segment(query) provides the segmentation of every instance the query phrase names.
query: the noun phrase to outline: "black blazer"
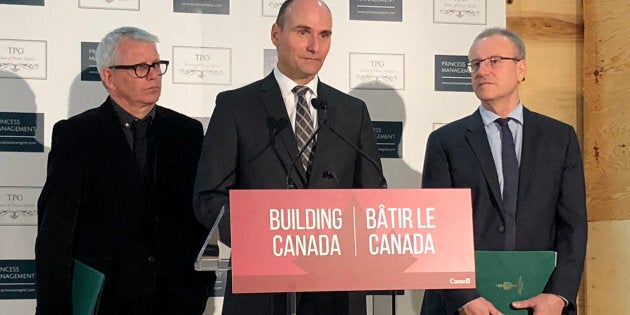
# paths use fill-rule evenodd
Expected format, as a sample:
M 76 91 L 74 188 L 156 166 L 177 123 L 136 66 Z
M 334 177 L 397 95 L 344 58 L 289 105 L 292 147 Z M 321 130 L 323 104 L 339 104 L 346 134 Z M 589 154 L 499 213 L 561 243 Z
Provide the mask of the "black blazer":
M 570 301 L 570 309 L 574 309 L 583 269 L 587 237 L 587 224 L 583 167 L 580 148 L 576 134 L 571 126 L 523 108 L 523 134 L 516 219 L 517 223 L 516 250 L 557 250 L 557 265 L 543 292 L 561 295 Z M 439 128 L 430 134 L 426 150 L 422 184 L 422 188 L 471 188 L 472 194 L 474 242 L 476 250 L 502 250 L 504 241 L 502 209 L 503 205 L 495 165 L 479 111 L 475 111 L 472 115 Z M 476 290 L 444 290 L 448 314 L 453 314 L 457 308 L 478 297 Z
M 195 218 L 191 201 L 194 181 L 203 132 L 200 122 L 158 105 L 152 125 L 155 170 L 153 183 L 147 183 L 138 168 L 109 98 L 101 106 L 55 124 L 46 182 L 38 202 L 39 229 L 36 244 L 37 314 L 70 314 L 73 259 L 78 259 L 104 273 L 106 282 L 101 302 L 106 304 L 109 296 L 150 295 L 155 286 L 155 277 L 159 274 L 189 291 L 192 304 L 205 307 L 212 275 L 195 272 L 193 266 L 195 258 L 203 243 L 208 232 Z
M 292 164 L 298 153 L 297 143 L 277 81 L 272 73 L 264 79 L 238 89 L 220 93 L 205 136 L 195 186 L 194 204 L 198 219 L 208 227 L 214 220 L 222 206 L 228 206 L 228 189 L 287 189 L 287 176 L 290 172 L 296 188 L 360 188 L 379 187 L 379 173 L 380 163 L 371 121 L 365 103 L 320 82 L 317 89 L 318 98 L 328 104 L 327 112 L 319 111 L 318 116 L 320 126 L 325 117 L 328 125 L 365 152 L 378 164 L 378 168 L 370 162 L 325 126 L 320 129 L 315 147 L 310 180 L 305 179 L 304 171 L 299 162 Z M 224 305 L 224 314 L 245 314 L 249 313 L 264 314 L 253 299 L 250 304 L 252 309 L 231 310 L 230 282 Z M 223 241 L 229 244 L 229 230 L 225 226 L 221 234 Z M 244 307 L 241 302 L 237 307 Z
M 306 181 L 304 171 L 299 162 L 293 164 L 293 170 L 288 171 L 298 152 L 298 147 L 278 85 L 272 73 L 264 79 L 238 89 L 220 93 L 205 136 L 195 186 L 195 210 L 200 221 L 209 228 L 221 207 L 228 204 L 228 192 L 229 188 L 248 189 L 287 189 L 287 176 L 291 171 L 291 177 L 297 188 L 360 188 L 379 187 L 379 170 L 326 126 L 322 127 L 317 137 L 310 180 Z M 320 82 L 318 88 L 318 98 L 329 104 L 325 117 L 327 124 L 364 151 L 380 166 L 380 160 L 374 138 L 371 120 L 364 102 Z M 324 113 L 320 110 L 317 115 L 321 126 Z M 335 178 L 323 174 L 334 174 Z

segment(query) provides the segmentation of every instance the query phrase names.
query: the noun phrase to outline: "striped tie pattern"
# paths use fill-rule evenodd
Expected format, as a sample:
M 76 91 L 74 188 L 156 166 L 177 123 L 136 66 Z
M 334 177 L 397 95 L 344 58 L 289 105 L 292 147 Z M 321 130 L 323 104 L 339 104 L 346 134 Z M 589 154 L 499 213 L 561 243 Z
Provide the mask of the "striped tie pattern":
M 301 155 L 301 159 L 302 165 L 308 177 L 310 170 L 310 161 L 314 145 L 314 141 L 307 142 L 313 133 L 314 131 L 313 126 L 313 122 L 305 95 L 309 88 L 305 86 L 297 85 L 291 91 L 297 95 L 296 117 L 295 124 L 295 131 L 297 143 L 300 150 L 304 148 Z

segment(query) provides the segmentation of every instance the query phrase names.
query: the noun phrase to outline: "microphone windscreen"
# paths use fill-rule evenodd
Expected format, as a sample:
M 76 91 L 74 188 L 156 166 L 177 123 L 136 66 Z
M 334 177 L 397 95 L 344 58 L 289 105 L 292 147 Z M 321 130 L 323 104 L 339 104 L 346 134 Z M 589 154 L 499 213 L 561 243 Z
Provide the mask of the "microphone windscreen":
M 318 98 L 313 98 L 311 101 L 311 105 L 316 109 L 321 110 L 325 110 L 328 108 L 328 104 L 323 100 Z

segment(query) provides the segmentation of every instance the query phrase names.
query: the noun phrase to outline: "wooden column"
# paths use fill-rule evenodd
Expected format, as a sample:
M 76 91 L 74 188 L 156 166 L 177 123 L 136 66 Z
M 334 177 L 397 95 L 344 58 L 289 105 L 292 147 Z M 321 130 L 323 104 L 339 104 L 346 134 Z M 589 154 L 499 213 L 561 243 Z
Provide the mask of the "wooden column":
M 527 62 L 528 70 L 526 81 L 522 83 L 520 90 L 521 101 L 529 108 L 572 125 L 576 130 L 578 137 L 582 138 L 583 126 L 583 67 L 582 62 L 583 58 L 584 30 L 583 19 L 582 0 L 567 0 L 557 1 L 535 0 L 507 0 L 507 28 L 519 34 L 525 42 L 527 49 Z M 579 314 L 586 314 L 585 285 L 585 276 L 583 282 L 578 299 Z
M 582 124 L 582 59 L 583 37 L 582 6 L 581 0 L 566 0 L 558 1 L 536 0 L 507 0 L 507 28 L 519 34 L 526 44 L 527 52 L 527 70 L 526 81 L 521 84 L 520 91 L 521 100 L 525 106 L 533 110 L 573 125 L 581 136 Z
M 630 3 L 626 0 L 584 0 L 585 40 L 584 45 L 584 145 L 585 165 L 589 214 L 589 247 L 587 257 L 586 284 L 587 314 L 630 314 L 630 304 L 627 300 L 630 294 L 630 252 L 628 248 L 630 241 L 630 52 L 628 48 L 630 44 Z

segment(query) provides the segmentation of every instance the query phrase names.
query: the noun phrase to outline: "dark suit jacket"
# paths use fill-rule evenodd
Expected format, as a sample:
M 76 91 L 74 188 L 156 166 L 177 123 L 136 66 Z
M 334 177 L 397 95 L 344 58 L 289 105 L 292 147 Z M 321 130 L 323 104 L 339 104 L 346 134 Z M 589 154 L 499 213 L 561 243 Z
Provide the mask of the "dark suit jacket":
M 195 185 L 195 209 L 199 220 L 207 226 L 213 222 L 222 206 L 228 205 L 228 192 L 230 188 L 247 189 L 287 189 L 287 174 L 291 173 L 296 188 L 359 188 L 379 186 L 379 170 L 326 126 L 320 129 L 315 148 L 310 180 L 306 181 L 304 171 L 299 162 L 291 165 L 298 153 L 298 147 L 276 79 L 272 73 L 264 79 L 238 89 L 221 93 L 217 96 L 216 105 L 205 137 Z M 329 125 L 368 154 L 381 168 L 370 118 L 365 103 L 320 82 L 318 86 L 317 96 L 328 104 L 325 120 Z M 230 298 L 226 292 L 224 314 L 229 313 Z M 222 233 L 223 240 L 229 244 L 229 233 Z M 324 114 L 320 110 L 317 115 L 321 126 Z M 337 178 L 323 176 L 326 171 Z M 259 308 L 255 314 L 265 314 Z M 242 314 L 251 314 L 244 310 Z
M 516 250 L 557 250 L 557 265 L 543 292 L 561 295 L 570 301 L 569 309 L 574 309 L 584 263 L 587 234 L 587 225 L 583 168 L 579 144 L 573 128 L 569 125 L 523 108 L 523 134 L 516 219 L 517 223 Z M 476 250 L 502 250 L 504 241 L 502 209 L 503 205 L 495 165 L 479 111 L 475 111 L 472 115 L 444 126 L 431 133 L 427 144 L 422 184 L 423 188 L 471 188 L 472 194 L 474 242 Z M 447 314 L 452 314 L 460 307 L 479 296 L 476 290 L 443 290 Z
M 157 106 L 152 126 L 153 143 L 148 146 L 154 149 L 154 183 L 146 181 L 138 168 L 109 98 L 101 106 L 55 124 L 46 182 L 38 202 L 39 227 L 36 245 L 37 289 L 37 314 L 70 314 L 73 259 L 77 259 L 105 273 L 105 286 L 101 304 L 106 304 L 109 298 L 115 296 L 128 297 L 150 295 L 155 288 L 158 274 L 175 289 L 188 291 L 188 301 L 179 302 L 190 304 L 189 309 L 202 307 L 198 314 L 204 310 L 213 275 L 195 272 L 193 266 L 195 258 L 203 243 L 208 232 L 195 218 L 191 202 L 195 173 L 202 142 L 203 130 L 199 122 L 169 109 Z

